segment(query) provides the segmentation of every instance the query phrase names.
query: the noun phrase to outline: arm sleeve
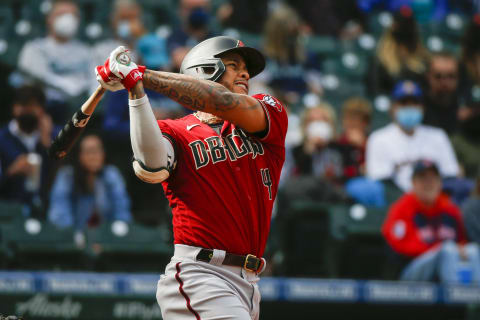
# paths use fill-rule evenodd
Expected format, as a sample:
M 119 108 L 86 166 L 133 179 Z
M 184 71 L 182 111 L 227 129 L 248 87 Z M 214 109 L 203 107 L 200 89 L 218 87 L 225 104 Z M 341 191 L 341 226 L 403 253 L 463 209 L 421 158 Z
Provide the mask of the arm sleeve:
M 174 150 L 169 140 L 163 137 L 162 132 L 153 113 L 147 95 L 137 100 L 129 100 L 130 126 L 130 134 L 132 147 L 135 159 L 140 162 L 145 166 L 150 169 L 156 170 L 160 168 L 169 168 L 169 157 L 171 160 L 170 164 L 175 162 L 175 157 Z
M 73 168 L 65 167 L 59 170 L 55 179 L 50 196 L 50 207 L 48 211 L 48 220 L 58 227 L 69 227 L 73 225 L 73 208 L 71 200 L 71 196 L 73 181 Z
M 285 108 L 280 101 L 273 97 L 269 95 L 263 94 L 258 94 L 253 96 L 253 98 L 257 99 L 263 107 L 267 121 L 267 128 L 265 132 L 259 137 L 261 141 L 267 143 L 284 147 L 285 145 L 285 139 L 288 127 L 288 119 L 287 112 Z

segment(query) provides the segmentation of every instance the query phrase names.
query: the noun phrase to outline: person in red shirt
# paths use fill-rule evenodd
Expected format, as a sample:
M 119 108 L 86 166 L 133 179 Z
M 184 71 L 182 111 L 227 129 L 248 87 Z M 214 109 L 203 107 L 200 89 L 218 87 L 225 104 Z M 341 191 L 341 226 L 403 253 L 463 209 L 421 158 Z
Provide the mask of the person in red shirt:
M 415 163 L 412 178 L 413 186 L 411 192 L 406 193 L 391 206 L 386 219 L 382 227 L 382 233 L 388 243 L 395 252 L 412 260 L 403 271 L 401 276 L 401 280 L 424 281 L 430 281 L 438 279 L 443 282 L 471 282 L 480 280 L 480 263 L 478 249 L 475 244 L 467 244 L 464 226 L 461 213 L 459 209 L 442 190 L 441 178 L 437 166 L 429 160 L 421 160 Z
M 271 213 L 285 156 L 285 137 L 288 125 L 286 110 L 278 100 L 267 94 L 248 95 L 248 80 L 263 70 L 265 61 L 261 53 L 232 38 L 222 36 L 207 39 L 191 49 L 182 62 L 181 74 L 146 70 L 132 62 L 125 48 L 120 47 L 113 51 L 104 66 L 97 66 L 97 78 L 102 85 L 111 90 L 127 88 L 129 93 L 131 139 L 134 156 L 133 167 L 138 178 L 150 183 L 161 183 L 172 208 L 175 252 L 158 283 L 157 298 L 164 319 L 259 319 L 260 292 L 256 283 L 265 266 L 263 256 L 270 227 Z M 143 87 L 159 92 L 197 112 L 177 120 L 155 120 Z

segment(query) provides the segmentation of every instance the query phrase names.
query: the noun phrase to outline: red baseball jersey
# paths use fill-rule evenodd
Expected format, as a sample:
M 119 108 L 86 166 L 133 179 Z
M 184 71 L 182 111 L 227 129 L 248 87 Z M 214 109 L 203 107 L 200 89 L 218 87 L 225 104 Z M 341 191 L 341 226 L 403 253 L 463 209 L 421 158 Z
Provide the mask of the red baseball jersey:
M 271 212 L 276 195 L 281 171 L 285 158 L 285 137 L 288 125 L 286 110 L 278 100 L 269 95 L 261 94 L 253 96 L 264 108 L 268 121 L 268 133 L 260 139 L 248 134 L 240 128 L 225 120 L 219 134 L 207 124 L 202 123 L 193 114 L 177 120 L 162 120 L 158 123 L 165 137 L 171 140 L 175 150 L 177 165 L 170 177 L 162 183 L 173 213 L 174 243 L 213 249 L 218 249 L 237 254 L 253 254 L 260 257 L 263 255 L 270 228 Z

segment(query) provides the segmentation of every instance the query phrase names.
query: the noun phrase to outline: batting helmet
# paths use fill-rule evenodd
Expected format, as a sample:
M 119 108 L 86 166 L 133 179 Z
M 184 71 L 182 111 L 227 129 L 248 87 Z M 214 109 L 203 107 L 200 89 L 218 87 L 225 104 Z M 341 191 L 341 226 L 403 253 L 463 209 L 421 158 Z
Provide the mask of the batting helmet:
M 225 66 L 219 56 L 224 53 L 233 52 L 240 54 L 244 58 L 250 77 L 253 77 L 260 73 L 265 67 L 265 60 L 262 54 L 257 50 L 253 48 L 244 46 L 243 42 L 227 36 L 218 36 L 203 41 L 191 49 L 184 58 L 181 65 L 180 72 L 198 78 L 208 80 L 217 81 L 225 70 Z

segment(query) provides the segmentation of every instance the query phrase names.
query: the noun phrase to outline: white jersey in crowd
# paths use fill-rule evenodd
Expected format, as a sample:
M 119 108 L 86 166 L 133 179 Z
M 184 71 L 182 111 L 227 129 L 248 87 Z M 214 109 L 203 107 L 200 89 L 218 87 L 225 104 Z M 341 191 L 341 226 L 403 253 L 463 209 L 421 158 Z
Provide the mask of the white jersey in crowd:
M 53 99 L 63 100 L 69 97 L 74 97 L 87 91 L 92 77 L 93 72 L 89 46 L 77 40 L 71 40 L 64 43 L 60 43 L 56 41 L 51 37 L 46 37 L 33 40 L 26 43 L 20 52 L 18 65 L 21 71 L 35 78 L 40 79 L 55 90 L 48 90 L 47 95 Z
M 441 129 L 423 125 L 418 126 L 410 137 L 396 124 L 392 123 L 373 132 L 367 141 L 366 160 L 367 177 L 377 180 L 392 178 L 394 181 L 402 190 L 407 191 L 411 189 L 411 177 L 413 169 L 412 164 L 416 161 L 422 159 L 428 159 L 436 163 L 442 176 L 447 177 L 457 176 L 459 172 L 459 167 L 455 154 L 448 137 L 445 132 Z

